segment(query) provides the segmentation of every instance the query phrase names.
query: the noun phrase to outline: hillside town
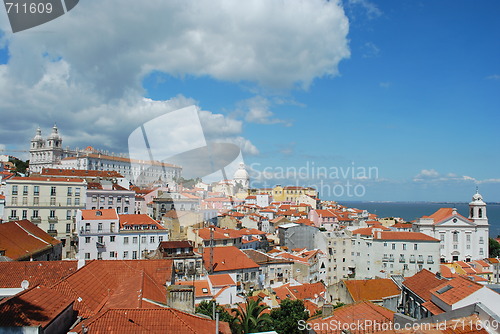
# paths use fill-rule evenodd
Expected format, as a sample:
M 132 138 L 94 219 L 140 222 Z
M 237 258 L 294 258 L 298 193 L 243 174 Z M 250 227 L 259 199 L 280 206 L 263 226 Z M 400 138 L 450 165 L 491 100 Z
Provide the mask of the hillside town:
M 373 213 L 325 199 L 312 187 L 277 185 L 271 188 L 252 188 L 244 162 L 229 179 L 206 184 L 201 178 L 189 180 L 182 179 L 182 166 L 156 161 L 132 161 L 124 155 L 100 151 L 89 146 L 83 149 L 63 148 L 63 139 L 56 125 L 45 139 L 39 127 L 29 145 L 29 167 L 21 173 L 8 155 L 1 158 L 0 213 L 0 332 L 51 333 L 367 333 L 500 333 L 500 264 L 498 256 L 489 253 L 490 240 L 487 204 L 479 192 L 463 195 L 465 202 L 471 194 L 468 213 L 459 213 L 454 207 L 443 207 L 411 222 L 395 217 L 380 217 Z M 291 305 L 299 305 L 299 315 L 288 313 L 292 325 L 277 320 Z

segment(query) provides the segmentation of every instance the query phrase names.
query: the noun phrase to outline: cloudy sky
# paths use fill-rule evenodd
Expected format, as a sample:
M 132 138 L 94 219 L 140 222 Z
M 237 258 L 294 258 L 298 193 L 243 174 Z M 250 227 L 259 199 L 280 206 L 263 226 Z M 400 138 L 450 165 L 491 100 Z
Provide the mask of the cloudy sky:
M 467 0 L 421 1 L 408 0 L 390 1 L 255 0 L 251 1 L 218 0 L 180 1 L 84 0 L 68 13 L 53 21 L 25 31 L 13 33 L 4 10 L 0 12 L 0 149 L 22 158 L 30 139 L 39 125 L 45 137 L 56 122 L 67 146 L 84 147 L 90 145 L 103 150 L 127 153 L 130 134 L 142 125 L 174 110 L 194 105 L 198 112 L 206 141 L 230 142 L 239 145 L 246 164 L 252 169 L 253 185 L 295 184 L 317 186 L 324 198 L 359 200 L 396 200 L 467 201 L 478 186 L 486 201 L 500 201 L 500 61 L 500 2 L 493 0 L 475 2 Z M 165 126 L 165 138 L 158 131 L 156 146 L 182 147 L 178 143 L 199 142 L 199 122 L 187 122 L 177 143 L 168 140 L 176 130 Z

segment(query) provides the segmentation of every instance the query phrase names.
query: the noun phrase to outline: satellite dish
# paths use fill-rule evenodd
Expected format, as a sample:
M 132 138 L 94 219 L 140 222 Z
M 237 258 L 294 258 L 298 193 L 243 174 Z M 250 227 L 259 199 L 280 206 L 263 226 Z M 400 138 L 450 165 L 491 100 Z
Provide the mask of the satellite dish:
M 29 281 L 27 280 L 23 280 L 21 283 L 21 288 L 25 290 L 28 289 L 29 285 Z

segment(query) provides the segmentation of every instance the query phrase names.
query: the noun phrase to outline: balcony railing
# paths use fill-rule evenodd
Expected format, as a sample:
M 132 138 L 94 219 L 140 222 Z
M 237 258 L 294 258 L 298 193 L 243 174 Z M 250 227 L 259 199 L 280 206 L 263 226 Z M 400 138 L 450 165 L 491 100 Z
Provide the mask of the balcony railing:
M 405 258 L 400 258 L 399 261 L 399 263 L 405 263 L 406 262 Z
M 102 230 L 96 229 L 80 229 L 79 233 L 80 235 L 84 235 L 103 234 L 113 234 L 117 232 L 115 229 L 100 229 Z
M 50 217 L 49 215 L 48 220 L 49 222 L 53 223 L 58 221 L 58 217 Z
M 51 229 L 47 230 L 47 232 L 49 235 L 55 237 L 53 236 L 57 236 L 58 232 L 57 230 L 49 230 Z
M 411 263 L 415 263 L 416 262 L 415 258 L 410 258 L 409 262 Z
M 423 259 L 419 259 L 418 258 L 417 263 L 424 263 L 424 260 Z
M 31 217 L 31 222 L 36 223 L 40 223 L 41 221 L 41 217 L 37 216 L 38 217 Z
M 389 258 L 389 262 L 394 262 L 394 258 Z
M 389 258 L 387 257 L 383 257 L 382 261 L 384 262 L 388 262 L 389 260 Z
M 432 264 L 435 262 L 432 260 L 427 260 L 427 264 Z
M 97 248 L 104 248 L 106 247 L 105 242 L 101 242 L 97 241 L 96 244 Z

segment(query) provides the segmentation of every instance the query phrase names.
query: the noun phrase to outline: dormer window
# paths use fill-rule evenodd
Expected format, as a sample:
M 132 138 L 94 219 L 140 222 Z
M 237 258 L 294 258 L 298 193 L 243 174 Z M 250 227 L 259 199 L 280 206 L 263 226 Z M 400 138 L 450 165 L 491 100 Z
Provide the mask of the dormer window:
M 95 214 L 97 216 L 102 216 L 102 212 L 98 210 L 97 210 Z

